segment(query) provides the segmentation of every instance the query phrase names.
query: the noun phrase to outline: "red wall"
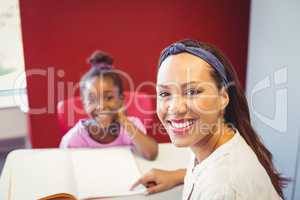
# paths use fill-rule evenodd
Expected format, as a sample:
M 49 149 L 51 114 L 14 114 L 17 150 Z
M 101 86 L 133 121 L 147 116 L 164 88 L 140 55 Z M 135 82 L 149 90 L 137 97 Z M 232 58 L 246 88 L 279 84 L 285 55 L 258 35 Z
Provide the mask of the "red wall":
M 67 97 L 68 93 L 66 87 L 61 94 L 57 88 L 58 84 L 66 86 L 69 81 L 78 81 L 80 77 L 89 67 L 84 60 L 96 49 L 101 49 L 111 53 L 115 59 L 115 66 L 129 73 L 132 77 L 136 86 L 144 81 L 155 81 L 157 59 L 162 48 L 178 39 L 193 38 L 215 44 L 224 51 L 234 64 L 243 83 L 245 82 L 248 35 L 250 1 L 230 0 L 185 0 L 144 1 L 136 0 L 127 1 L 113 0 L 108 1 L 94 0 L 85 1 L 81 0 L 28 0 L 20 1 L 22 29 L 26 70 L 38 69 L 47 70 L 48 67 L 53 67 L 54 79 L 54 84 L 48 83 L 45 75 L 32 75 L 27 77 L 29 104 L 31 108 L 47 107 L 47 114 L 29 114 L 30 132 L 33 147 L 54 147 L 59 143 L 60 137 L 55 110 L 56 102 Z M 155 88 L 147 87 L 143 91 L 153 93 Z M 63 76 L 57 76 L 58 69 L 65 71 Z

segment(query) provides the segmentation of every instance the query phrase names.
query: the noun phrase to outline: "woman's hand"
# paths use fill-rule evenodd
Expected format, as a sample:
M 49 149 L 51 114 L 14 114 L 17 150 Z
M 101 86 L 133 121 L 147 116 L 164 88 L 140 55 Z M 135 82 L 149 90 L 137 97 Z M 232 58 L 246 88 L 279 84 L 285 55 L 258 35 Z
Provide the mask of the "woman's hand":
M 171 171 L 156 169 L 152 169 L 141 177 L 138 181 L 135 182 L 131 188 L 131 190 L 132 190 L 140 184 L 143 184 L 147 189 L 147 194 L 151 194 L 168 190 L 178 185 L 183 183 L 186 172 L 186 169 L 182 169 Z

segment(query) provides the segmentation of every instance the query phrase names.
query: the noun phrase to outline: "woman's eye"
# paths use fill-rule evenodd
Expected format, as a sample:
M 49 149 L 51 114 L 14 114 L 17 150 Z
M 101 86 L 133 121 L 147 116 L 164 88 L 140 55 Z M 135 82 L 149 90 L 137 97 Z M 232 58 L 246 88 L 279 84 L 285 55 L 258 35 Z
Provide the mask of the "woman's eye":
M 159 97 L 163 98 L 171 95 L 169 94 L 171 93 L 166 92 L 159 92 Z
M 194 96 L 200 94 L 202 91 L 198 89 L 191 89 L 187 91 L 186 94 L 186 95 L 190 96 Z

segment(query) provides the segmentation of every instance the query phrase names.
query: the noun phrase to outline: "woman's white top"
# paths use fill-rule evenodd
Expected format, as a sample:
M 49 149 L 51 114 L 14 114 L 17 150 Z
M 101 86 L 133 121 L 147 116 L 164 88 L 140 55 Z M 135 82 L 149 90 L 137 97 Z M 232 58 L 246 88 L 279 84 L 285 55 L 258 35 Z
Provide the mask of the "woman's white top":
M 218 148 L 208 157 L 199 164 L 195 166 L 195 155 L 193 155 L 188 167 L 186 176 L 184 182 L 183 200 L 261 200 L 282 200 L 273 186 L 269 177 L 266 171 L 259 161 L 255 154 L 237 130 L 235 134 L 229 141 Z

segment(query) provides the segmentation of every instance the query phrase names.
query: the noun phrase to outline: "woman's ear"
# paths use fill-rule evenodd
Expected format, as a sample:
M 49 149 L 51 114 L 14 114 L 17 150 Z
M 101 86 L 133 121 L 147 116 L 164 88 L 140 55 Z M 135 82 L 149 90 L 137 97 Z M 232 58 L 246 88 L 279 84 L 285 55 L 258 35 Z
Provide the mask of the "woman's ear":
M 227 90 L 223 87 L 222 88 L 220 91 L 221 103 L 221 109 L 224 110 L 225 110 L 225 109 L 229 103 L 230 100 L 229 97 Z

